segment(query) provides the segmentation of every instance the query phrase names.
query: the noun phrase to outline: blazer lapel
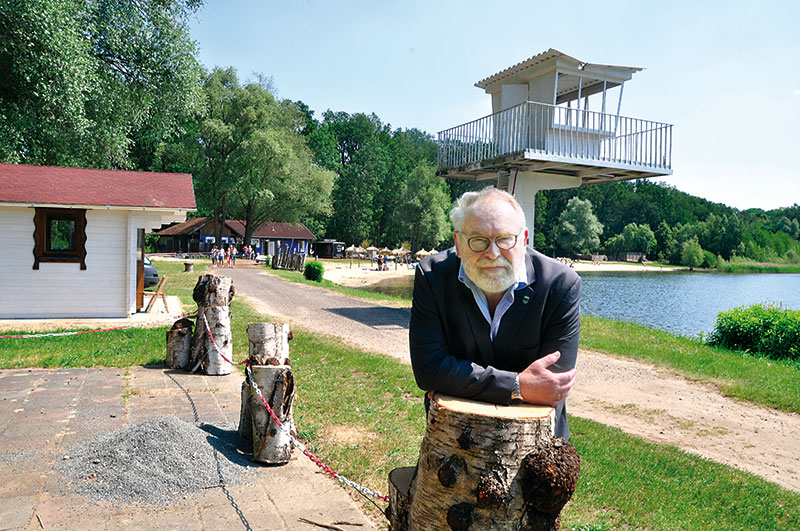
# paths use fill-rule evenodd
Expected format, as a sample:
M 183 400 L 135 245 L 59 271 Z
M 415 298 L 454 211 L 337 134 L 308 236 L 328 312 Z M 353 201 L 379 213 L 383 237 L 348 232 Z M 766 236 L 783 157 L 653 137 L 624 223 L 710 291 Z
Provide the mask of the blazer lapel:
M 501 321 L 497 336 L 494 342 L 494 352 L 500 355 L 508 352 L 522 325 L 529 310 L 534 304 L 536 274 L 530 257 L 526 252 L 526 269 L 528 285 L 514 293 L 514 301 L 512 305 L 505 313 Z

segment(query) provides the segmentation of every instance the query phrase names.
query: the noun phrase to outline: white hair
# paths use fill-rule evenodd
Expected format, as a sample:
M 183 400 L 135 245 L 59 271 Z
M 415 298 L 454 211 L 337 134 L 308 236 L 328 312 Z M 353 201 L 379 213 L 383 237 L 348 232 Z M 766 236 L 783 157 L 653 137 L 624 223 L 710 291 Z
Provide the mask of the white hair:
M 497 198 L 510 204 L 517 214 L 521 227 L 526 227 L 526 221 L 524 212 L 519 204 L 512 195 L 505 191 L 490 186 L 478 191 L 470 191 L 463 194 L 457 199 L 450 213 L 450 218 L 455 231 L 460 232 L 469 210 L 476 202 L 486 199 L 493 198 Z

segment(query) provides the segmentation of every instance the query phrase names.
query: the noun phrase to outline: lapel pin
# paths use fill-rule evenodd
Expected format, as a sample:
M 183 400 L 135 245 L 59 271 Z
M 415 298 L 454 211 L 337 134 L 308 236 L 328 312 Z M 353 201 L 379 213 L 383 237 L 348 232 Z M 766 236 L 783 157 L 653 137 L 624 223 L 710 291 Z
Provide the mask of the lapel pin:
M 523 297 L 522 302 L 523 304 L 527 304 L 529 302 L 530 298 L 530 297 L 526 295 L 526 296 Z

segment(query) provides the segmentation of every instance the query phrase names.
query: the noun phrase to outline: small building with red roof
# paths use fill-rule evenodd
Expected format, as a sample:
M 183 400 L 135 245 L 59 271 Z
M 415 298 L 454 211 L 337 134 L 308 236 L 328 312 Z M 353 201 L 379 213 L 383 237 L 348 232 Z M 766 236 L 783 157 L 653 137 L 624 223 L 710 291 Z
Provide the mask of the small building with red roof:
M 260 254 L 273 256 L 277 253 L 300 254 L 307 255 L 311 249 L 311 244 L 316 238 L 303 223 L 271 222 L 265 223 L 253 231 L 250 242 L 244 242 L 246 228 L 244 222 L 239 220 L 226 220 L 221 229 L 220 242 L 216 242 L 214 217 L 197 217 L 158 231 L 159 239 L 159 249 L 163 252 L 174 252 L 181 253 L 210 251 L 215 244 L 224 248 L 230 245 L 237 245 L 240 251 L 244 244 L 251 246 Z
M 185 220 L 187 212 L 195 211 L 196 207 L 191 175 L 183 174 L 6 164 L 0 164 L 0 225 L 3 230 L 3 277 L 8 280 L 0 292 L 0 318 L 124 317 L 136 312 L 143 304 L 144 234 L 164 225 Z

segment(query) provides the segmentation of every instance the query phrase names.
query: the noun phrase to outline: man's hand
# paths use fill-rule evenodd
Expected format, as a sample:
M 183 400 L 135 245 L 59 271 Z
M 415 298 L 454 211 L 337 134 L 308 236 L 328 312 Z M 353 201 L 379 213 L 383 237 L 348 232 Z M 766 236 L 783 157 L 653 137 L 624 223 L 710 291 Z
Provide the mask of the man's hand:
M 561 373 L 554 373 L 548 368 L 560 359 L 561 353 L 557 351 L 535 361 L 519 374 L 520 390 L 525 402 L 534 404 L 555 406 L 565 400 L 575 382 L 576 369 Z

